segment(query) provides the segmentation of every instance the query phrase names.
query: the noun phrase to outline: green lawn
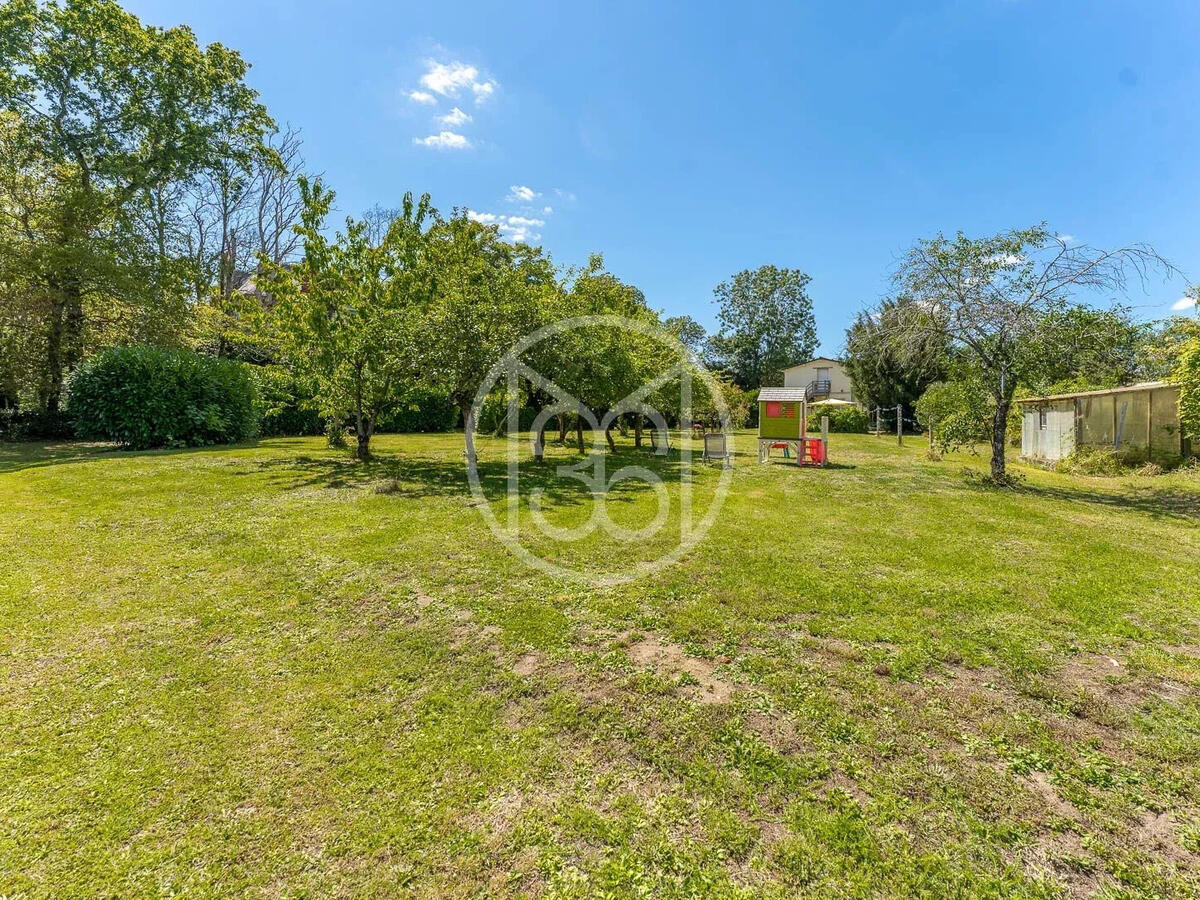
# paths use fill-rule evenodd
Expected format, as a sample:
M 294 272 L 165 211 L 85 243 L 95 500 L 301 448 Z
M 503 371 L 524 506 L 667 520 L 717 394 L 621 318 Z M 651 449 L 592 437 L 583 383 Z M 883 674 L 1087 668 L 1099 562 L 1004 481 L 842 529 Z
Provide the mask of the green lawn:
M 0 447 L 0 897 L 171 895 L 418 896 L 1197 896 L 1200 883 L 1200 471 L 1127 479 L 1084 479 L 1014 466 L 1026 479 L 1015 491 L 984 488 L 964 470 L 984 471 L 982 458 L 926 459 L 921 441 L 834 435 L 829 470 L 757 465 L 745 435 L 725 505 L 708 539 L 679 563 L 645 580 L 606 589 L 553 580 L 520 563 L 486 528 L 462 472 L 461 435 L 380 437 L 377 462 L 363 466 L 311 439 L 267 440 L 255 447 L 129 454 L 76 445 Z M 662 534 L 628 549 L 598 536 L 564 546 L 539 538 L 533 549 L 573 568 L 613 571 L 663 550 Z M 591 512 L 592 496 L 526 466 L 552 522 L 579 523 Z M 614 518 L 636 528 L 656 510 L 655 492 L 627 483 L 609 501 Z M 486 492 L 502 511 L 500 443 L 482 440 Z M 620 446 L 617 459 L 671 473 L 676 463 Z M 704 470 L 691 487 L 701 503 L 715 490 L 719 470 Z

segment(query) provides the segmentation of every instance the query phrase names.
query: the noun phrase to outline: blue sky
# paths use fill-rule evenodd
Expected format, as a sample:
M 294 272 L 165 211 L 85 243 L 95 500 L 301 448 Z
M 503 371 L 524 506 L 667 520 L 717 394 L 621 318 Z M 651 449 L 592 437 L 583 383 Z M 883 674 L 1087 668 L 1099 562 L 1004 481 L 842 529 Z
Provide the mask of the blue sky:
M 895 260 L 914 239 L 941 231 L 984 234 L 1041 221 L 1096 247 L 1148 240 L 1194 280 L 1200 277 L 1200 5 L 1194 2 L 1045 2 L 1006 0 L 936 2 L 481 4 L 239 0 L 127 0 L 126 7 L 154 25 L 190 24 L 203 42 L 219 41 L 238 49 L 253 65 L 250 80 L 277 119 L 302 128 L 308 162 L 337 191 L 342 214 L 395 203 L 405 190 L 428 191 L 441 210 L 463 205 L 543 244 L 559 264 L 578 264 L 600 250 L 612 271 L 640 287 L 655 307 L 713 325 L 712 287 L 736 271 L 769 262 L 808 271 L 823 352 L 837 352 L 852 314 L 886 294 Z M 1152 284 L 1128 298 L 1143 319 L 1168 315 L 1184 286 L 1178 281 Z

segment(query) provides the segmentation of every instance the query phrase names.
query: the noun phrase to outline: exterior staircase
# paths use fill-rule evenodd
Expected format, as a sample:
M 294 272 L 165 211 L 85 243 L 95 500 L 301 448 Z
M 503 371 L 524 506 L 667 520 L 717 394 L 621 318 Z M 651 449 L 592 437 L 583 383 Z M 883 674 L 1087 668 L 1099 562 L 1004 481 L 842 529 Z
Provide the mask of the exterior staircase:
M 805 398 L 806 402 L 811 403 L 817 400 L 829 399 L 831 392 L 831 381 L 827 380 L 813 380 L 805 387 Z

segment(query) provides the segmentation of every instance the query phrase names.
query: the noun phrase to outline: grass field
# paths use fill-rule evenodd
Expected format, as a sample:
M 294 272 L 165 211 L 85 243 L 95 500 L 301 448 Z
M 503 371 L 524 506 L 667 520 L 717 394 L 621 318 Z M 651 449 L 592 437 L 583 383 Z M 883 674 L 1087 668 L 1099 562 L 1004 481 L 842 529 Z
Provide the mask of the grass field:
M 377 462 L 362 466 L 310 439 L 267 440 L 254 447 L 132 454 L 74 445 L 0 448 L 0 896 L 387 896 L 805 896 L 1184 897 L 1200 893 L 1200 473 L 1093 480 L 1013 467 L 1026 478 L 1014 491 L 981 487 L 982 458 L 926 459 L 920 441 L 834 435 L 829 470 L 757 465 L 745 435 L 724 508 L 706 541 L 677 564 L 633 584 L 599 589 L 551 579 L 523 565 L 487 530 L 462 472 L 461 435 L 380 437 Z M 534 549 L 574 568 L 615 571 L 663 550 L 655 538 L 624 549 L 597 536 L 565 546 L 536 540 Z M 554 483 L 528 465 L 552 521 L 576 524 L 591 512 L 591 494 Z M 657 509 L 655 492 L 629 484 L 614 493 L 613 517 L 639 528 Z M 499 442 L 482 441 L 488 503 L 501 510 Z M 621 446 L 617 459 L 671 471 L 675 463 Z M 715 468 L 695 478 L 695 496 L 706 501 L 718 483 Z

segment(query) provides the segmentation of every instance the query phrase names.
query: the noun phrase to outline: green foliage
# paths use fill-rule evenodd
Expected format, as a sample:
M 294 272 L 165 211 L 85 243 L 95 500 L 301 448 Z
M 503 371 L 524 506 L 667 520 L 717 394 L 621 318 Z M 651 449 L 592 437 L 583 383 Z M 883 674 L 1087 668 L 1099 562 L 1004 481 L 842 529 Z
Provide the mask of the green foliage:
M 43 439 L 64 439 L 74 436 L 75 430 L 69 416 L 62 410 L 55 412 L 39 409 L 35 406 L 31 408 L 10 407 L 0 407 L 0 441 L 16 442 Z
M 971 238 L 962 233 L 918 241 L 907 253 L 896 270 L 895 281 L 912 302 L 893 330 L 894 339 L 907 348 L 934 338 L 944 339 L 951 355 L 965 360 L 992 401 L 992 480 L 1004 481 L 1006 440 L 1012 402 L 1020 384 L 1037 384 L 1038 380 L 1066 372 L 1074 376 L 1074 367 L 1085 363 L 1106 378 L 1129 361 L 1110 358 L 1127 356 L 1123 347 L 1128 323 L 1121 318 L 1083 309 L 1072 297 L 1077 290 L 1123 292 L 1129 276 L 1143 277 L 1152 267 L 1169 271 L 1171 267 L 1147 245 L 1133 245 L 1109 252 L 1068 241 L 1042 224 L 1024 229 L 1014 229 L 983 238 Z M 970 439 L 975 419 L 958 417 L 939 426 L 957 432 L 953 442 Z M 1100 340 L 1090 333 L 1099 324 Z
M 1145 338 L 1146 326 L 1133 322 L 1125 309 L 1100 310 L 1079 306 L 1048 312 L 1021 346 L 1022 385 L 1035 394 L 1040 395 L 1109 388 L 1131 383 L 1138 378 L 1138 356 Z
M 436 223 L 428 234 L 427 257 L 430 268 L 430 301 L 418 328 L 419 368 L 423 384 L 449 397 L 464 415 L 464 437 L 468 458 L 474 460 L 474 425 L 471 407 L 487 373 L 517 341 L 547 321 L 559 292 L 553 264 L 537 249 L 524 244 L 510 245 L 502 240 L 498 228 L 472 220 L 464 210 L 458 210 L 452 218 Z
M 829 419 L 829 429 L 831 433 L 843 433 L 866 434 L 869 429 L 869 418 L 866 411 L 857 406 L 829 406 L 817 405 L 809 408 L 807 428 L 809 432 L 821 432 L 821 418 L 827 415 Z
M 485 399 L 481 406 L 476 424 L 477 432 L 483 434 L 502 435 L 508 432 L 508 396 L 505 390 L 494 390 Z M 529 431 L 538 412 L 531 407 L 518 405 L 518 431 Z
M 818 344 L 811 300 L 806 289 L 812 278 L 800 270 L 765 265 L 755 270 L 743 270 L 715 288 L 714 296 L 719 306 L 720 332 L 709 342 L 716 360 L 743 388 L 757 388 L 765 384 L 779 384 L 785 367 L 811 358 Z
M 948 360 L 948 343 L 945 335 L 934 329 L 920 333 L 905 341 L 901 326 L 906 315 L 910 312 L 908 299 L 902 297 L 894 300 L 884 300 L 876 310 L 860 313 L 847 332 L 844 365 L 852 383 L 855 398 L 867 406 L 893 409 L 898 405 L 902 406 L 904 415 L 911 416 L 916 401 L 930 384 L 945 377 Z
M 932 433 L 934 443 L 944 452 L 965 447 L 974 450 L 977 444 L 989 440 L 991 425 L 991 406 L 986 392 L 977 380 L 964 380 L 937 382 L 929 386 L 915 404 L 918 422 Z
M 688 315 L 680 315 L 664 319 L 662 324 L 665 329 L 679 339 L 682 344 L 697 355 L 702 355 L 706 349 L 707 333 L 705 327 Z
M 1139 348 L 1138 363 L 1140 377 L 1146 380 L 1165 380 L 1173 377 L 1179 365 L 1182 353 L 1195 342 L 1200 340 L 1200 321 L 1193 317 L 1173 316 L 1149 327 Z
M 257 429 L 258 404 L 253 380 L 244 363 L 204 356 L 188 351 L 174 351 L 142 346 L 112 348 L 93 357 L 78 369 L 70 381 L 68 409 L 81 439 L 111 441 L 131 449 L 192 446 L 239 442 L 253 438 Z
M 455 427 L 459 414 L 458 408 L 446 395 L 418 386 L 403 394 L 389 411 L 380 416 L 376 430 L 386 433 L 429 433 L 449 431 Z
M 366 459 L 379 416 L 391 410 L 404 387 L 416 379 L 419 341 L 416 322 L 426 303 L 428 278 L 424 267 L 425 221 L 435 216 L 427 195 L 416 201 L 407 193 L 402 208 L 378 243 L 372 240 L 368 223 L 347 219 L 345 232 L 330 239 L 323 228 L 335 194 L 318 181 L 311 183 L 301 176 L 300 187 L 304 207 L 300 229 L 304 242 L 304 260 L 295 266 L 278 265 L 264 257 L 261 286 L 276 299 L 265 317 L 265 327 L 297 374 L 315 386 L 315 402 L 324 419 L 337 422 L 353 418 L 359 458 Z
M 191 29 L 147 27 L 113 0 L 70 0 L 42 3 L 31 0 L 10 0 L 0 6 L 0 128 L 4 135 L 6 177 L 0 185 L 0 255 L 10 270 L 0 290 L 0 321 L 17 306 L 36 335 L 37 402 L 51 410 L 57 409 L 65 376 L 92 348 L 130 339 L 169 343 L 178 339 L 186 316 L 185 260 L 166 253 L 163 235 L 150 224 L 163 191 L 222 161 L 247 156 L 273 123 L 245 81 L 247 65 L 238 54 L 217 43 L 201 49 Z
M 1182 351 L 1173 376 L 1180 386 L 1179 409 L 1180 420 L 1185 436 L 1191 441 L 1200 443 L 1200 336 L 1190 342 Z
M 1128 452 L 1107 447 L 1095 447 L 1090 446 L 1077 448 L 1067 457 L 1059 461 L 1055 467 L 1056 471 L 1077 475 L 1114 477 L 1124 474 L 1128 474 L 1131 468 L 1142 463 L 1144 459 L 1129 458 Z
M 311 386 L 285 366 L 269 365 L 265 366 L 248 366 L 247 370 L 255 382 L 260 422 L 260 434 L 265 437 L 317 435 L 323 433 L 324 424 L 318 410 Z

